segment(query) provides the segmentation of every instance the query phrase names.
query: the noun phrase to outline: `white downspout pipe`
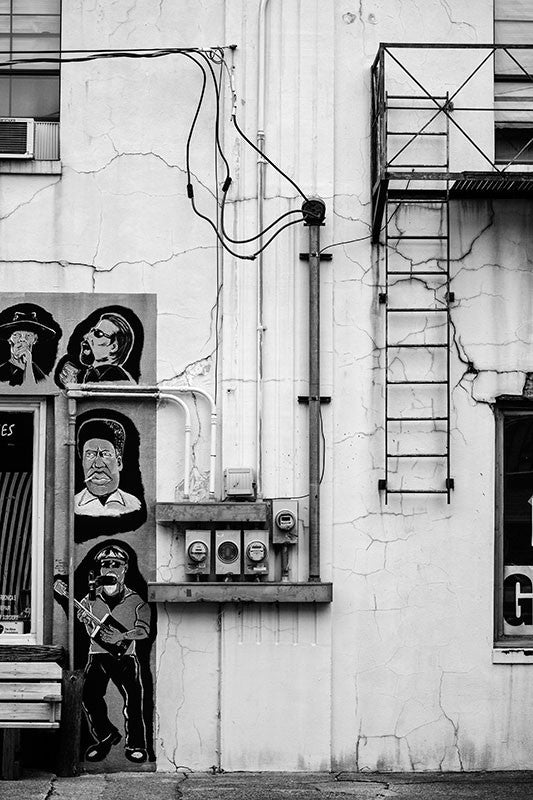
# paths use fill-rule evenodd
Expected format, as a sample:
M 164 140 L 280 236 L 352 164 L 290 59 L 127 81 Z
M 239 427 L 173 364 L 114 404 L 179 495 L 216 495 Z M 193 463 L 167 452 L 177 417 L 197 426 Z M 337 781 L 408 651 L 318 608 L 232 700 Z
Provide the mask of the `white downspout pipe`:
M 85 388 L 76 388 L 72 387 L 67 389 L 67 397 L 75 399 L 90 397 L 121 398 L 125 397 L 132 398 L 152 398 L 174 402 L 183 409 L 185 417 L 184 468 L 184 480 L 183 497 L 188 500 L 190 496 L 190 463 L 191 441 L 191 418 L 190 411 L 185 401 L 173 394 L 159 391 L 156 387 L 147 387 L 146 392 L 133 387 L 124 387 L 118 388 L 114 385 L 109 386 L 104 384 L 96 385 L 87 384 Z
M 164 393 L 171 392 L 197 394 L 205 398 L 208 402 L 210 406 L 210 460 L 209 483 L 209 500 L 215 500 L 216 461 L 217 453 L 217 411 L 214 399 L 210 393 L 203 389 L 192 387 L 170 387 L 164 389 Z
M 192 387 L 164 387 L 152 386 L 140 387 L 127 385 L 120 387 L 114 384 L 97 383 L 93 384 L 87 383 L 82 389 L 73 384 L 67 391 L 67 395 L 73 397 L 86 396 L 87 391 L 93 396 L 103 395 L 108 396 L 115 392 L 123 396 L 137 395 L 141 397 L 151 396 L 158 397 L 174 398 L 183 407 L 186 418 L 185 430 L 187 451 L 184 464 L 190 464 L 191 421 L 189 408 L 181 398 L 174 397 L 177 394 L 197 394 L 203 397 L 208 401 L 210 408 L 210 459 L 209 482 L 209 500 L 215 500 L 216 461 L 217 455 L 217 411 L 215 402 L 211 394 L 202 388 Z M 187 499 L 190 492 L 190 465 L 185 474 L 184 483 L 184 494 L 187 485 Z
M 264 288 L 263 284 L 264 272 L 263 252 L 257 256 L 256 318 L 256 473 L 257 493 L 258 499 L 263 497 L 263 467 L 262 458 L 263 450 L 262 446 L 263 432 L 263 350 L 265 329 L 263 320 Z M 258 150 L 263 151 L 265 141 L 264 120 L 265 116 L 266 74 L 266 14 L 269 0 L 260 0 L 258 15 L 258 36 L 257 93 L 257 128 L 256 143 Z M 258 153 L 257 166 L 257 231 L 263 231 L 266 160 Z M 258 247 L 262 248 L 263 236 L 258 239 Z

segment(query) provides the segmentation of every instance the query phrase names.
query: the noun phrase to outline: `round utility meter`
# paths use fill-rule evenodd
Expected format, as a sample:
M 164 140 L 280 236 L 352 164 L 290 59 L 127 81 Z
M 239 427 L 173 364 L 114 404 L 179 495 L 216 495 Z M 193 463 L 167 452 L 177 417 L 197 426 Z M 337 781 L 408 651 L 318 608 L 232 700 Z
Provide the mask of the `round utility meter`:
M 290 510 L 286 509 L 282 509 L 276 514 L 275 519 L 275 524 L 280 530 L 289 532 L 293 530 L 296 525 L 296 519 L 294 513 Z
M 235 542 L 231 541 L 223 541 L 218 547 L 218 557 L 222 562 L 226 564 L 230 564 L 234 562 L 238 559 L 239 554 L 239 550 Z
M 192 542 L 189 546 L 187 551 L 189 556 L 190 560 L 199 563 L 205 561 L 208 555 L 208 548 L 206 543 L 202 541 L 197 540 Z
M 246 550 L 246 553 L 249 560 L 256 563 L 262 561 L 266 558 L 267 554 L 267 549 L 264 543 L 256 540 L 249 543 Z

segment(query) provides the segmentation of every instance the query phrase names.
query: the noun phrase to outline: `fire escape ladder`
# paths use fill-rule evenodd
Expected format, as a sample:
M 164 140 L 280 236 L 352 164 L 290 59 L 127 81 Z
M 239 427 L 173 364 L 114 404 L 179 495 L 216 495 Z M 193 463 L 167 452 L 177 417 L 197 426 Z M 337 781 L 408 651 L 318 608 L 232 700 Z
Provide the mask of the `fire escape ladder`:
M 427 158 L 428 149 L 422 136 L 417 140 L 423 144 L 418 150 L 405 148 L 407 159 L 401 161 L 401 170 L 412 170 L 412 178 L 403 189 L 386 190 L 381 241 L 383 271 L 379 299 L 384 318 L 385 417 L 384 421 L 385 459 L 385 476 L 378 484 L 387 501 L 390 494 L 446 495 L 449 503 L 453 482 L 450 469 L 450 306 L 454 299 L 450 286 L 450 220 L 449 131 L 446 123 L 444 131 L 427 131 L 426 136 L 439 143 L 428 148 L 434 159 Z M 388 116 L 386 130 L 388 154 L 393 150 L 389 142 L 393 136 L 397 150 L 402 148 L 400 136 L 412 140 L 420 135 L 415 131 L 392 127 Z M 429 169 L 442 171 L 430 184 L 416 181 L 416 172 Z M 407 96 L 388 96 L 388 103 L 415 99 Z M 388 167 L 389 173 L 395 166 L 392 162 Z

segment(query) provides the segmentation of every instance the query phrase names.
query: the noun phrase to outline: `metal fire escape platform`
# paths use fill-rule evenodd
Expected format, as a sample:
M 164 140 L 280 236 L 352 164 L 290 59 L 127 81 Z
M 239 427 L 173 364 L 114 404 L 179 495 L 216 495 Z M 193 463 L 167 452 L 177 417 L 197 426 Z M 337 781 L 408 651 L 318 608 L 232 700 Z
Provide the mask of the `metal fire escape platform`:
M 379 249 L 379 304 L 384 316 L 384 477 L 379 480 L 379 487 L 387 501 L 390 494 L 445 495 L 449 503 L 454 484 L 451 470 L 450 435 L 451 396 L 450 381 L 451 310 L 456 299 L 452 290 L 450 203 L 456 200 L 533 198 L 533 45 L 491 45 L 381 44 L 372 68 L 372 239 Z

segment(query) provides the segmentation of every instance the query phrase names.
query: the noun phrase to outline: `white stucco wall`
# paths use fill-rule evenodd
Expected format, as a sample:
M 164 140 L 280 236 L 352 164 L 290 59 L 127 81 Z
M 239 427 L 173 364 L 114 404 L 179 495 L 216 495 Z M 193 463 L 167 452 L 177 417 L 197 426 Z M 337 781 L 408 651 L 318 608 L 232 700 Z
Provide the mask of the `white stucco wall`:
M 322 267 L 322 394 L 333 396 L 323 415 L 326 449 L 322 499 L 322 578 L 334 582 L 334 602 L 328 607 L 160 607 L 157 647 L 157 769 L 295 770 L 346 769 L 391 770 L 530 769 L 532 737 L 528 723 L 529 666 L 492 665 L 494 529 L 494 424 L 490 404 L 499 393 L 520 393 L 532 360 L 530 213 L 526 204 L 471 201 L 453 205 L 451 286 L 456 295 L 452 357 L 452 471 L 456 486 L 449 506 L 443 498 L 390 498 L 386 507 L 376 487 L 383 474 L 383 318 L 377 302 L 378 264 L 370 242 L 370 67 L 381 41 L 485 43 L 492 39 L 492 6 L 484 0 L 389 0 L 334 3 L 270 0 L 266 17 L 268 51 L 265 114 L 265 149 L 308 195 L 319 194 L 328 205 L 322 244 L 345 242 Z M 218 396 L 220 466 L 255 466 L 256 263 L 220 254 L 221 338 L 215 387 L 217 254 L 213 231 L 192 213 L 186 194 L 185 144 L 201 86 L 201 72 L 182 55 L 150 60 L 100 61 L 63 68 L 61 134 L 62 176 L 1 175 L 0 186 L 0 282 L 9 291 L 157 292 L 158 299 L 158 377 L 161 385 L 197 385 Z M 307 413 L 296 397 L 307 392 L 307 265 L 297 257 L 307 246 L 306 231 L 296 225 L 279 236 L 264 255 L 264 497 L 302 496 L 307 493 Z M 238 45 L 227 61 L 233 69 L 240 126 L 256 140 L 257 2 L 146 0 L 143 4 L 75 1 L 64 5 L 64 48 Z M 226 82 L 223 141 L 234 179 L 228 203 L 228 228 L 236 238 L 255 234 L 256 157 L 228 124 L 231 103 Z M 177 409 L 164 407 L 159 414 L 158 499 L 182 498 L 182 429 Z M 198 206 L 213 217 L 213 98 L 210 94 L 191 150 Z M 206 497 L 209 406 L 199 397 L 193 402 L 193 498 Z M 168 527 L 158 530 L 158 579 L 183 579 L 183 545 Z M 292 186 L 267 167 L 265 221 L 302 204 Z M 306 498 L 302 498 L 303 533 L 290 567 L 293 580 L 307 580 Z M 455 169 L 485 169 L 485 165 L 457 146 Z M 490 76 L 482 72 L 467 98 L 489 97 Z M 490 151 L 493 129 L 478 119 L 474 127 Z M 441 67 L 424 65 L 433 85 Z M 470 360 L 478 373 L 464 374 Z

